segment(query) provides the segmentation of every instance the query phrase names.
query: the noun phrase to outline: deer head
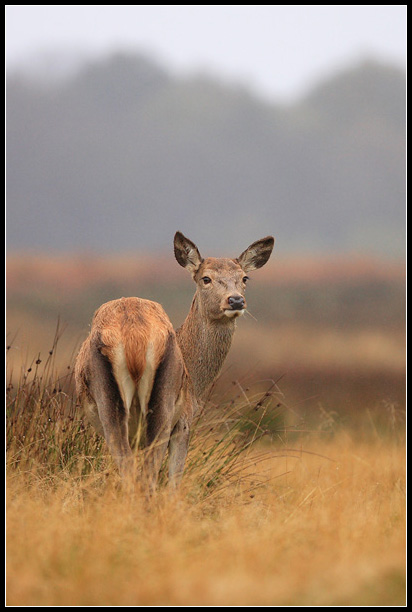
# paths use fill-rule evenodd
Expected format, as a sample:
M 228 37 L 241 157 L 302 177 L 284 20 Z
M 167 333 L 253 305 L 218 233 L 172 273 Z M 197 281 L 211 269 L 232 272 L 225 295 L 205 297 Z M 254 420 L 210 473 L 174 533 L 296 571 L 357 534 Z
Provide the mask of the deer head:
M 232 259 L 226 258 L 202 257 L 196 245 L 181 233 L 177 232 L 174 239 L 174 252 L 178 263 L 190 272 L 196 285 L 195 299 L 201 315 L 211 321 L 228 322 L 242 315 L 247 307 L 246 300 L 244 295 L 249 272 L 261 267 L 269 260 L 274 244 L 274 238 L 269 236 L 253 243 L 237 258 Z

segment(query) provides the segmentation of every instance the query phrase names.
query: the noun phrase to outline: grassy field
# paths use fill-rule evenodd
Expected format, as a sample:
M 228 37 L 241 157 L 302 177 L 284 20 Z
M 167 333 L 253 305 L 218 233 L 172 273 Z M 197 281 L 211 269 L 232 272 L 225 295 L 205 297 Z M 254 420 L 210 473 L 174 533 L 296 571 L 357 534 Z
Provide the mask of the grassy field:
M 8 500 L 7 604 L 17 606 L 49 605 L 209 605 L 352 605 L 405 605 L 405 533 L 404 447 L 380 442 L 356 443 L 341 435 L 332 442 L 313 441 L 309 446 L 336 459 L 331 461 L 302 452 L 285 459 L 280 451 L 254 467 L 253 478 L 263 478 L 266 484 L 250 493 L 250 477 L 238 470 L 236 479 L 205 498 L 198 498 L 196 474 L 186 478 L 181 493 L 170 499 L 163 490 L 148 509 L 139 497 L 124 497 L 110 477 L 105 479 L 95 472 L 86 478 L 46 478 L 40 474 L 10 474 Z
M 351 605 L 405 605 L 405 471 L 404 269 L 400 265 L 369 262 L 281 262 L 251 280 L 249 306 L 253 317 L 241 321 L 225 368 L 196 424 L 181 489 L 172 495 L 166 487 L 166 469 L 162 470 L 159 492 L 149 503 L 139 491 L 125 494 L 104 443 L 84 420 L 76 404 L 73 386 L 73 359 L 95 308 L 104 301 L 123 295 L 138 295 L 162 302 L 176 326 L 182 321 L 194 288 L 178 267 L 160 259 L 149 267 L 145 259 L 10 257 L 8 268 L 7 471 L 7 604 L 12 606 L 57 605 Z M 138 470 L 144 452 L 138 452 Z
M 195 426 L 182 487 L 177 493 L 168 493 L 163 472 L 158 494 L 148 502 L 140 492 L 124 493 L 103 441 L 95 435 L 78 411 L 72 389 L 72 372 L 57 372 L 53 354 L 26 367 L 18 381 L 8 384 L 7 459 L 7 604 L 15 606 L 66 605 L 403 605 L 405 601 L 405 467 L 404 412 L 388 406 L 384 414 L 367 412 L 353 429 L 337 422 L 335 413 L 322 412 L 311 428 L 282 404 L 283 392 L 271 381 L 264 388 L 242 388 L 226 402 L 209 401 Z

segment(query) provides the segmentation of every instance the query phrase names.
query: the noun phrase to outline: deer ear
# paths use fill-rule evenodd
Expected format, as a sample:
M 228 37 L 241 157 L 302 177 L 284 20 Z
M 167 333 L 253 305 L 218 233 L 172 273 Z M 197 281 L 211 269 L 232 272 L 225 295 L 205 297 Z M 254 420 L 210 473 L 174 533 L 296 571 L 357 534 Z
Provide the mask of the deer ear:
M 174 254 L 179 264 L 193 274 L 197 271 L 203 261 L 203 260 L 196 245 L 191 241 L 185 237 L 179 230 L 175 235 L 174 240 Z
M 268 236 L 251 244 L 239 257 L 237 260 L 245 272 L 251 271 L 262 267 L 268 260 L 272 252 L 274 244 L 274 239 L 272 236 Z

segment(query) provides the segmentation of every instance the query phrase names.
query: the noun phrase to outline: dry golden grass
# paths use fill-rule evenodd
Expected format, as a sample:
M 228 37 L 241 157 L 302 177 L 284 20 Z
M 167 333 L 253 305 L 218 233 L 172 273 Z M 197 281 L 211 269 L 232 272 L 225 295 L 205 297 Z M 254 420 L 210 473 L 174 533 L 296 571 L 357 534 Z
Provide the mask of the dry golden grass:
M 206 497 L 197 495 L 199 472 L 191 470 L 178 494 L 170 497 L 163 488 L 149 506 L 139 495 L 127 496 L 120 490 L 115 476 L 92 471 L 87 478 L 54 476 L 47 478 L 40 472 L 11 471 L 8 484 L 7 519 L 8 546 L 7 561 L 7 603 L 14 606 L 47 605 L 209 605 L 403 605 L 405 600 L 405 448 L 401 441 L 375 435 L 366 442 L 356 441 L 343 432 L 326 441 L 317 436 L 307 439 L 303 446 L 304 452 L 283 453 L 281 444 L 277 450 L 265 448 L 266 460 L 249 461 L 233 480 Z M 251 481 L 262 485 L 250 489 Z
M 213 420 L 194 433 L 182 487 L 173 497 L 162 487 L 149 505 L 139 494 L 125 495 L 103 443 L 86 427 L 76 409 L 71 383 L 73 354 L 87 331 L 87 324 L 101 294 L 91 297 L 86 319 L 63 316 L 61 330 L 56 330 L 57 311 L 77 309 L 77 300 L 97 280 L 117 278 L 121 269 L 125 285 L 150 277 L 174 287 L 180 273 L 177 265 L 161 260 L 155 266 L 128 258 L 107 260 L 28 258 L 9 260 L 10 303 L 8 315 L 10 369 L 8 373 L 7 560 L 7 604 L 11 606 L 101 605 L 249 605 L 405 605 L 405 445 L 397 412 L 402 413 L 405 363 L 403 325 L 372 320 L 370 325 L 348 327 L 319 320 L 271 322 L 266 326 L 251 319 L 242 321 L 226 366 L 231 377 L 237 366 L 241 383 L 219 392 L 219 385 L 209 404 Z M 372 276 L 379 282 L 397 277 L 402 284 L 404 272 L 397 266 L 323 261 L 292 263 L 263 271 L 262 283 L 286 284 L 334 281 L 336 277 L 361 284 Z M 258 402 L 245 385 L 286 374 L 281 383 L 293 388 Z M 362 383 L 369 371 L 376 377 L 358 392 L 346 384 L 345 372 L 354 372 Z M 293 420 L 278 413 L 287 405 L 293 410 Z M 333 389 L 325 389 L 325 374 L 331 370 Z M 385 379 L 376 391 L 374 380 Z M 310 426 L 314 432 L 297 432 Z M 318 411 L 323 422 L 316 426 Z M 249 445 L 263 434 L 261 442 Z

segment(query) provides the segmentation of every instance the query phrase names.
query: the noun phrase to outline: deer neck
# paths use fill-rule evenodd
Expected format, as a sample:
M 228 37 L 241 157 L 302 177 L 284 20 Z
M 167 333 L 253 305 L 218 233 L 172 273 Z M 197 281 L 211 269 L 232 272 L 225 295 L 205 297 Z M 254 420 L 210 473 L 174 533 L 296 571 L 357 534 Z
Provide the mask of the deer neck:
M 205 394 L 216 378 L 220 371 L 231 345 L 233 335 L 236 325 L 235 320 L 231 319 L 219 320 L 210 320 L 202 312 L 197 296 L 195 294 L 190 311 L 183 324 L 176 332 L 178 342 L 182 352 L 186 367 L 192 382 L 195 394 L 198 399 L 204 398 Z

